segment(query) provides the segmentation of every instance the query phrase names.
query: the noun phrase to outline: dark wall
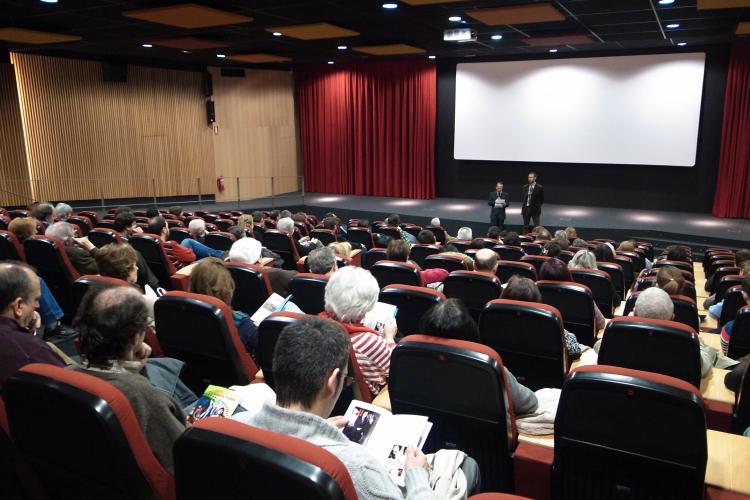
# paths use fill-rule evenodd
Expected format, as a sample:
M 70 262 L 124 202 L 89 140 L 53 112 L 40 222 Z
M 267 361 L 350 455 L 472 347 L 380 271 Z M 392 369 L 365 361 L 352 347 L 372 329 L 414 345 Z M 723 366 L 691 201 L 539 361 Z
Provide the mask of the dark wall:
M 578 205 L 700 212 L 710 212 L 712 207 L 719 155 L 724 96 L 729 52 L 728 47 L 722 46 L 708 49 L 693 49 L 707 53 L 696 165 L 692 167 L 600 164 L 560 164 L 552 163 L 457 160 L 453 158 L 455 105 L 455 73 L 457 61 L 443 61 L 438 66 L 438 91 L 436 139 L 436 168 L 437 196 L 442 197 L 471 198 L 485 198 L 498 179 L 503 180 L 512 200 L 520 200 L 520 191 L 529 170 L 535 170 L 539 176 L 539 182 L 545 186 L 545 201 L 549 203 Z M 597 53 L 590 56 L 628 55 L 634 52 L 620 53 Z M 476 62 L 498 59 L 471 59 Z

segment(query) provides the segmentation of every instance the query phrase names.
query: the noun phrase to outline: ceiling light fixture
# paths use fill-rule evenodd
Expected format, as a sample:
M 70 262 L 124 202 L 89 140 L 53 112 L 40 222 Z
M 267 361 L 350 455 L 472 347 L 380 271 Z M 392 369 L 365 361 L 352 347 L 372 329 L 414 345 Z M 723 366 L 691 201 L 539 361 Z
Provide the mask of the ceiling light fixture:
M 555 53 L 558 52 L 558 49 L 549 49 L 550 54 L 551 53 Z
M 226 57 L 226 55 L 224 54 L 217 54 L 216 57 L 218 58 L 222 58 L 222 59 Z
M 658 3 L 660 5 L 669 5 L 673 4 L 675 0 L 659 0 Z
M 147 48 L 152 48 L 153 46 L 153 45 L 148 43 L 144 43 L 143 45 L 142 43 L 142 47 Z
M 687 45 L 687 42 L 678 42 L 677 45 L 681 47 Z
M 41 0 L 42 2 L 43 3 L 54 4 L 58 2 L 58 0 Z
M 381 6 L 385 9 L 395 9 L 399 6 L 395 3 L 385 3 Z
M 328 61 L 327 64 L 332 65 L 334 64 L 334 61 Z
M 459 16 L 450 16 L 448 19 L 449 21 L 454 22 L 459 22 L 463 19 Z
M 430 59 L 434 59 L 437 57 L 434 55 L 429 55 L 428 58 Z
M 493 40 L 500 40 L 504 37 L 502 35 L 496 34 L 497 35 L 492 35 L 491 38 Z
M 282 36 L 282 33 L 280 32 L 273 32 L 273 36 L 278 36 L 276 37 Z
M 182 53 L 185 54 L 189 54 L 192 53 L 188 50 L 183 49 L 184 50 L 179 51 Z
M 349 47 L 345 45 L 340 45 L 336 48 L 339 50 L 345 50 Z
M 671 23 L 666 25 L 666 28 L 671 29 L 675 29 L 680 27 L 680 24 L 678 23 Z

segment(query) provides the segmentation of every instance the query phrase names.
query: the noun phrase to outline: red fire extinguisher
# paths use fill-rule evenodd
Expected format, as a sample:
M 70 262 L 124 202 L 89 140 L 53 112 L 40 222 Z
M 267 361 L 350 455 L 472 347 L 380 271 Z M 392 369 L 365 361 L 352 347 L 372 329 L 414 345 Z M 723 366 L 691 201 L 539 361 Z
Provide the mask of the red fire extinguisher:
M 225 188 L 225 180 L 224 176 L 221 176 L 217 178 L 217 188 L 219 191 L 220 192 L 224 192 Z

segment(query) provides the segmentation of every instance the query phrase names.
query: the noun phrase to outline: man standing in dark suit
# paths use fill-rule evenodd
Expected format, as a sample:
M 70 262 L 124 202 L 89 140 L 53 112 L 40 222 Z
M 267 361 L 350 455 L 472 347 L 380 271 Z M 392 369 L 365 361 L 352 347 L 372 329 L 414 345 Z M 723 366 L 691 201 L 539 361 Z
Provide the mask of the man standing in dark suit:
M 509 197 L 508 193 L 503 191 L 503 183 L 499 181 L 496 184 L 496 190 L 489 194 L 488 204 L 491 208 L 490 219 L 490 225 L 500 227 L 498 228 L 505 229 L 504 222 L 506 215 L 506 209 L 509 205 Z
M 534 227 L 541 225 L 540 221 L 541 209 L 544 202 L 544 196 L 543 185 L 536 183 L 537 175 L 534 171 L 528 173 L 528 184 L 523 186 L 522 191 L 522 202 L 523 234 L 529 233 L 529 222 L 532 221 Z

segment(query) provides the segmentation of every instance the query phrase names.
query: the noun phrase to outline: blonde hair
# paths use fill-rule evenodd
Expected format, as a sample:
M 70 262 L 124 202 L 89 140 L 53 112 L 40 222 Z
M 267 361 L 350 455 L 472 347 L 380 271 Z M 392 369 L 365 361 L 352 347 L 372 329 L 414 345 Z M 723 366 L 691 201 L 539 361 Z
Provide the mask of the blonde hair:
M 328 245 L 328 248 L 331 248 L 335 254 L 349 258 L 352 252 L 352 245 L 348 242 L 333 242 Z
M 8 227 L 8 231 L 14 234 L 20 243 L 32 236 L 36 234 L 37 223 L 36 220 L 30 217 L 19 217 L 21 218 L 16 218 L 11 221 Z
M 253 220 L 252 216 L 247 214 L 242 214 L 244 215 L 239 216 L 238 221 L 237 219 L 236 225 L 243 229 L 246 229 L 248 225 L 252 228 L 253 224 Z

